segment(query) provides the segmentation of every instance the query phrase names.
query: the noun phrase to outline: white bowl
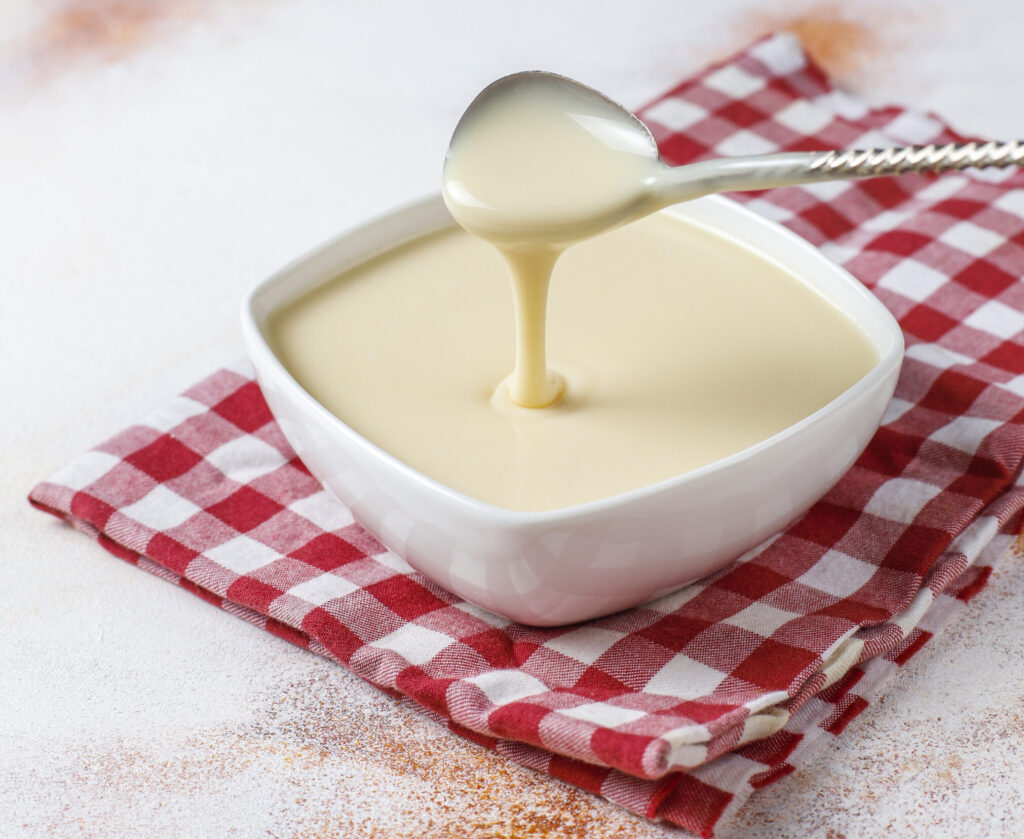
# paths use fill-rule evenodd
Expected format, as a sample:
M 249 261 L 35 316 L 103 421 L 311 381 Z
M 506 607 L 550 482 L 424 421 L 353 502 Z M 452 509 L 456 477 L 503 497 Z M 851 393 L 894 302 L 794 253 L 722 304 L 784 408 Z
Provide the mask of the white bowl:
M 319 284 L 392 247 L 453 224 L 439 196 L 405 207 L 331 240 L 256 286 L 244 301 L 242 315 L 245 340 L 263 392 L 287 439 L 314 475 L 348 507 L 359 522 L 409 564 L 457 595 L 510 619 L 531 625 L 557 625 L 590 619 L 642 603 L 716 571 L 793 521 L 834 485 L 864 449 L 876 429 L 893 392 L 903 354 L 903 336 L 893 316 L 862 285 L 800 237 L 728 200 L 715 195 L 663 211 L 710 226 L 781 264 L 833 302 L 865 331 L 880 360 L 866 376 L 820 410 L 760 443 L 705 467 L 625 494 L 554 511 L 524 512 L 500 508 L 464 495 L 411 468 L 360 436 L 308 394 L 282 365 L 266 339 L 266 323 L 274 311 Z

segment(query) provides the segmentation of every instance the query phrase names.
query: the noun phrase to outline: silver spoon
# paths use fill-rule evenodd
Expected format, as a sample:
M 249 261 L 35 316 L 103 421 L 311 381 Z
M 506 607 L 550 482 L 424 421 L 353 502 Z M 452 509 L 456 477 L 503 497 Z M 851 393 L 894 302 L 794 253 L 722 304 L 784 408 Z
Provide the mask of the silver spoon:
M 546 88 L 560 97 L 576 97 L 584 110 L 599 102 L 603 110 L 602 119 L 614 120 L 617 142 L 627 143 L 631 151 L 651 160 L 651 173 L 626 205 L 607 209 L 601 219 L 608 228 L 676 203 L 723 191 L 745 191 L 829 181 L 926 172 L 938 172 L 968 168 L 1024 166 L 1024 141 L 977 142 L 875 149 L 796 152 L 720 158 L 674 167 L 662 162 L 652 133 L 637 117 L 614 101 L 577 81 L 552 73 L 533 71 L 503 77 L 484 89 L 471 104 L 456 127 L 449 149 L 449 161 L 463 130 L 483 108 L 493 108 L 528 85 L 532 91 Z M 566 226 L 562 240 L 570 241 L 577 237 L 571 226 Z M 590 217 L 587 224 L 592 228 L 598 219 Z

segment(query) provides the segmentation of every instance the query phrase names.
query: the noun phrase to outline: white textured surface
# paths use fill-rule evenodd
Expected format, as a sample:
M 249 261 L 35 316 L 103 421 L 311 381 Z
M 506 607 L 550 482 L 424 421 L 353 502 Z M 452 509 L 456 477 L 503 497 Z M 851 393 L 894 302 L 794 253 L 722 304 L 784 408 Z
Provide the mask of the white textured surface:
M 504 73 L 530 66 L 559 70 L 635 105 L 777 22 L 802 17 L 806 36 L 825 33 L 848 45 L 828 57 L 842 82 L 873 102 L 902 102 L 942 113 L 964 132 L 1010 138 L 1024 134 L 1019 5 L 1011 1 L 859 3 L 838 26 L 834 4 L 728 2 L 693 4 L 662 0 L 604 6 L 588 3 L 368 3 L 321 0 L 8 0 L 0 5 L 0 440 L 0 562 L 5 594 L 0 613 L 0 833 L 18 836 L 214 836 L 233 829 L 243 836 L 659 835 L 669 832 L 547 778 L 516 768 L 436 728 L 322 659 L 295 649 L 106 554 L 89 540 L 30 510 L 23 497 L 35 482 L 240 352 L 235 309 L 247 286 L 330 234 L 437 187 L 441 156 L 458 113 L 481 86 Z M 1024 743 L 1024 562 L 1011 557 L 952 629 L 919 654 L 888 690 L 810 769 L 755 796 L 731 831 L 741 836 L 1016 836 L 1024 799 L 1016 784 Z

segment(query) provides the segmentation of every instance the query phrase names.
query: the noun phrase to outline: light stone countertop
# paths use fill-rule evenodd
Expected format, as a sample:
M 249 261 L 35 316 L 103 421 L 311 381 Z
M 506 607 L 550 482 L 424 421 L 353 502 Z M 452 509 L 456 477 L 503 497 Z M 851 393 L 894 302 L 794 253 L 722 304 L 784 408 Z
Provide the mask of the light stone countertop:
M 512 4 L 331 0 L 6 0 L 0 4 L 0 464 L 0 580 L 0 835 L 21 837 L 278 836 L 453 836 L 656 837 L 676 833 L 461 741 L 343 671 L 108 555 L 88 539 L 30 509 L 24 499 L 32 485 L 218 366 L 242 355 L 236 308 L 247 287 L 328 236 L 438 187 L 441 156 L 460 110 L 485 83 L 514 70 L 539 66 L 579 78 L 626 103 L 640 105 L 689 73 L 776 26 L 795 28 L 844 86 L 874 103 L 904 103 L 941 113 L 963 132 L 1010 139 L 1024 135 L 1020 4 L 1011 0 L 827 3 L 655 0 L 619 4 L 525 0 Z M 1024 559 L 1012 555 L 953 627 L 918 654 L 873 706 L 806 770 L 756 795 L 724 835 L 846 837 L 1020 837 L 1024 738 Z

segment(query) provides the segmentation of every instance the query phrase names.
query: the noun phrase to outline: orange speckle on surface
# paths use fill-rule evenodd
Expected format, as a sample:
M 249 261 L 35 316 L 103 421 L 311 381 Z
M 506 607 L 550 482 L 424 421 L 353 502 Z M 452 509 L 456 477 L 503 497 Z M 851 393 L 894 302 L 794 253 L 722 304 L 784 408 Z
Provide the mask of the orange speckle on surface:
M 252 697 L 249 712 L 227 724 L 148 739 L 123 738 L 67 746 L 59 767 L 27 769 L 34 795 L 60 797 L 59 810 L 79 827 L 75 836 L 162 835 L 191 829 L 196 835 L 225 835 L 234 825 L 217 800 L 222 796 L 236 802 L 246 796 L 256 802 L 248 828 L 268 825 L 267 835 L 303 839 L 402 839 L 421 836 L 439 839 L 607 839 L 624 836 L 646 839 L 688 835 L 670 827 L 650 823 L 584 791 L 515 764 L 501 756 L 454 735 L 401 704 L 380 695 L 353 708 L 349 678 L 333 672 L 334 665 L 312 661 L 310 678 L 290 683 L 283 696 L 276 690 Z
M 0 44 L 0 76 L 7 75 L 24 83 L 46 82 L 84 65 L 103 65 L 125 61 L 174 39 L 187 28 L 214 21 L 229 5 L 242 6 L 241 0 L 54 0 L 35 15 L 38 23 L 25 35 Z M 245 0 L 245 11 L 249 14 L 255 7 L 267 5 L 265 0 Z
M 201 9 L 195 0 L 70 0 L 57 8 L 50 18 L 38 30 L 34 43 L 36 56 L 55 62 L 64 62 L 88 56 L 109 60 L 118 60 L 131 52 L 143 47 L 161 35 L 172 22 L 195 19 Z
M 885 49 L 902 30 L 902 25 L 906 20 L 881 7 L 851 6 L 831 0 L 823 2 L 796 4 L 782 4 L 755 14 L 750 26 L 744 33 L 745 39 L 780 31 L 790 32 L 798 38 L 808 54 L 831 77 L 838 80 L 869 70 L 874 62 L 883 57 Z
M 861 70 L 875 58 L 880 50 L 877 32 L 861 21 L 843 20 L 836 12 L 828 13 L 820 9 L 817 15 L 808 15 L 781 22 L 780 28 L 793 33 L 800 40 L 808 54 L 831 75 L 840 76 Z

